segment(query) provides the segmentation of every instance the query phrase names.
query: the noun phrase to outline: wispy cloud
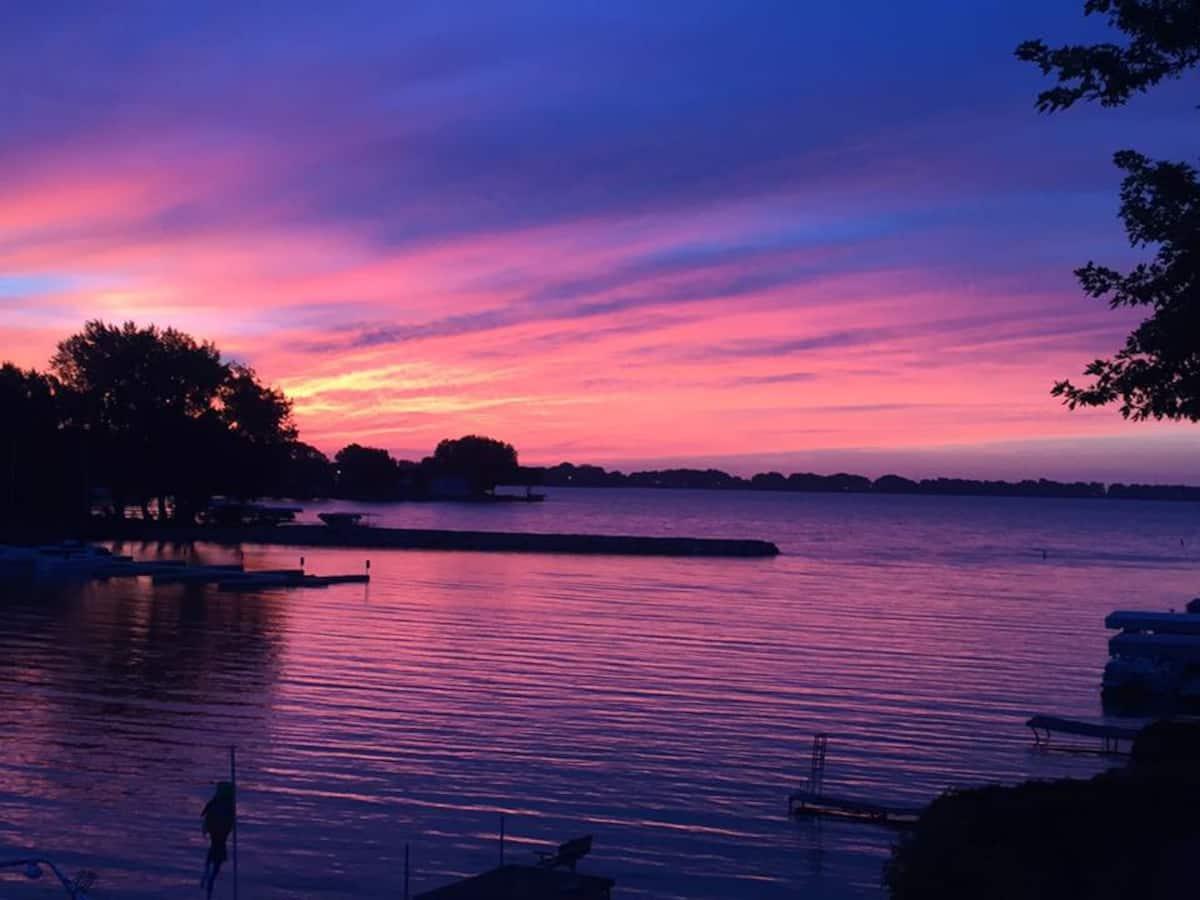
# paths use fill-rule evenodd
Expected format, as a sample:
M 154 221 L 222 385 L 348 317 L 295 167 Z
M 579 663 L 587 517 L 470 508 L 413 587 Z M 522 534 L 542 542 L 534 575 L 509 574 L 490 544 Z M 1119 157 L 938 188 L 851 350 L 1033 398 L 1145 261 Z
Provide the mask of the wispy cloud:
M 738 386 L 789 384 L 812 381 L 821 377 L 815 373 L 809 372 L 786 372 L 761 375 L 750 375 L 738 376 L 728 380 L 731 385 Z

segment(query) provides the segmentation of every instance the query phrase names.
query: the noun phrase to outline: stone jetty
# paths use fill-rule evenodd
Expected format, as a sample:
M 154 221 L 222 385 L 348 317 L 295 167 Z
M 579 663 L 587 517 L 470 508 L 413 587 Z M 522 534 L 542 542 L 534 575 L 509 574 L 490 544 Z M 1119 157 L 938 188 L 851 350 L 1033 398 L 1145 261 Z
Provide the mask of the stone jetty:
M 174 526 L 129 520 L 124 522 L 95 524 L 93 538 L 177 542 L 206 542 L 222 544 L 255 544 L 309 547 L 586 554 L 679 557 L 715 557 L 760 558 L 777 556 L 780 550 L 774 543 L 762 540 L 705 538 L 416 529 L 358 526 L 333 528 L 323 525 L 294 524 L 274 526 L 213 527 L 209 526 Z

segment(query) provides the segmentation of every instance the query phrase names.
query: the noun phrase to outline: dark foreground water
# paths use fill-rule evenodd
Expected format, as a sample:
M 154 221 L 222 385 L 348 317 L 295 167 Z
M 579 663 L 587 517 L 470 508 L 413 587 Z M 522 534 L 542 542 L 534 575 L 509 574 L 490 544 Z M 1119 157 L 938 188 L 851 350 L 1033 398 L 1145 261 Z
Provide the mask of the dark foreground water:
M 1032 711 L 1098 717 L 1098 681 L 1106 654 L 1102 616 L 1113 608 L 1177 609 L 1200 589 L 1200 506 L 1127 502 L 560 490 L 545 505 L 375 507 L 381 524 L 765 537 L 786 551 L 775 560 L 693 560 L 371 551 L 371 585 L 234 595 L 132 580 L 67 587 L 0 585 L 0 859 L 35 846 L 71 867 L 99 871 L 98 898 L 195 896 L 204 852 L 198 812 L 237 744 L 241 794 L 240 877 L 242 897 L 399 897 L 405 844 L 411 844 L 414 891 L 494 864 L 500 815 L 506 813 L 509 859 L 532 860 L 532 849 L 590 831 L 597 841 L 585 868 L 617 878 L 619 898 L 875 897 L 891 835 L 862 825 L 798 824 L 785 818 L 786 794 L 804 781 L 813 732 L 831 733 L 826 788 L 901 803 L 919 803 L 951 784 L 1095 772 L 1096 759 L 1031 753 L 1023 721 Z M 247 566 L 284 566 L 303 554 L 314 572 L 359 571 L 365 552 L 246 547 Z M 0 897 L 55 897 L 47 884 L 0 877 Z M 132 546 L 136 556 L 180 555 L 175 548 Z M 228 559 L 231 551 L 199 546 L 201 559 Z M 232 896 L 228 873 L 217 894 Z

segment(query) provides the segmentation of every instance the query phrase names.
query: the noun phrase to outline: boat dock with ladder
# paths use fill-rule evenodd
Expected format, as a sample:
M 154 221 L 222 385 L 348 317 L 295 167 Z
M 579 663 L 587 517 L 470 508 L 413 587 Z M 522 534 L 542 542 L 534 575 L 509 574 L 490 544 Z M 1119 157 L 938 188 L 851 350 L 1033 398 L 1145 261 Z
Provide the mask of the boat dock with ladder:
M 900 829 L 912 828 L 919 818 L 920 810 L 913 808 L 903 808 L 871 803 L 859 799 L 843 798 L 822 794 L 815 794 L 805 791 L 798 791 L 789 796 L 789 815 L 796 817 L 810 816 L 842 819 Z
M 824 775 L 828 741 L 828 734 L 814 735 L 809 779 L 806 787 L 789 795 L 788 800 L 788 816 L 794 817 L 834 818 L 900 829 L 912 827 L 917 821 L 921 811 L 915 808 L 893 806 L 861 799 L 829 795 L 824 792 Z

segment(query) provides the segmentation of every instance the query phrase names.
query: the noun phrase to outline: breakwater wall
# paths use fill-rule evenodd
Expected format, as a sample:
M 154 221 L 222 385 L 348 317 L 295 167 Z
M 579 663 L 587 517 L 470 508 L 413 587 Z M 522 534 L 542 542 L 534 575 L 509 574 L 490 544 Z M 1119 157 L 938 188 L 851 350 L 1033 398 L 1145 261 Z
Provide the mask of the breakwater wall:
M 450 551 L 515 552 L 646 556 L 759 558 L 776 556 L 780 552 L 774 543 L 762 540 L 674 537 L 474 531 L 365 527 L 332 528 L 321 525 L 292 525 L 233 527 L 181 526 L 135 521 L 96 523 L 91 536 L 95 539 L 110 539 L 179 542 L 207 542 L 223 544 L 256 544 L 336 548 L 445 550 Z

